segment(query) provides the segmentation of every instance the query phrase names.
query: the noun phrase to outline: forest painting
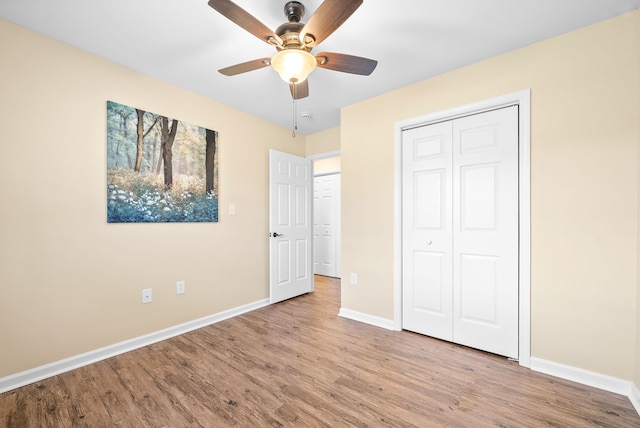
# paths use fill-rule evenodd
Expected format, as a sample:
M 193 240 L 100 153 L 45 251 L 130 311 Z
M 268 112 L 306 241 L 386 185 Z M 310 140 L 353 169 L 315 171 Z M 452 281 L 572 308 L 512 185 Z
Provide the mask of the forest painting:
M 214 131 L 139 109 L 108 101 L 107 108 L 107 223 L 154 222 L 218 222 L 218 133 Z

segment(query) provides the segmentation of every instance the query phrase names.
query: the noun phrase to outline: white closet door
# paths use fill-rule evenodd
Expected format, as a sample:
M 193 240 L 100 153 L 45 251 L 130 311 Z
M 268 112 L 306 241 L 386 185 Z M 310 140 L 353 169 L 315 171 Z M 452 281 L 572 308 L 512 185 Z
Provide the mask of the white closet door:
M 339 278 L 340 274 L 338 264 L 339 250 L 339 218 L 340 174 L 332 174 L 314 178 L 314 271 L 316 274 Z
M 403 208 L 403 328 L 445 340 L 452 341 L 452 311 L 453 307 L 452 272 L 452 127 L 449 122 L 403 131 Z
M 453 330 L 454 342 L 514 358 L 518 358 L 518 112 L 516 106 L 453 120 L 453 148 L 454 152 L 453 231 L 454 266 L 453 277 L 454 307 Z
M 403 154 L 402 233 L 403 328 L 431 336 L 514 358 L 518 358 L 518 112 L 515 106 L 404 131 L 402 145 Z

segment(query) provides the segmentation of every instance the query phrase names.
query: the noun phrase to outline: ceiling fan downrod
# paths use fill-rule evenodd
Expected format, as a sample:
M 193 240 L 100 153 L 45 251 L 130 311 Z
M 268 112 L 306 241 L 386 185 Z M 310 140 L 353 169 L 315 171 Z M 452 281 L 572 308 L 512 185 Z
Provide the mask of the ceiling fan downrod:
M 297 1 L 290 1 L 285 4 L 284 9 L 285 16 L 289 22 L 300 22 L 304 16 L 305 12 L 305 8 L 303 4 Z

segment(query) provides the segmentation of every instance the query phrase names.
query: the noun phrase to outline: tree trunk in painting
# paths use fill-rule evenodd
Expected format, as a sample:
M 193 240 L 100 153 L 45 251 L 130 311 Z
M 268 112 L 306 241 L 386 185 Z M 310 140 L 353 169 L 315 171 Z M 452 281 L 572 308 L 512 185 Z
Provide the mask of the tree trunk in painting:
M 176 136 L 178 121 L 173 119 L 169 130 L 168 118 L 163 116 L 161 122 L 162 149 L 163 149 L 164 179 L 165 190 L 170 190 L 173 184 L 172 169 L 172 147 Z
M 162 152 L 158 158 L 156 169 L 156 174 L 160 174 L 162 166 L 163 158 Z M 161 141 L 160 150 L 162 151 L 162 143 Z
M 144 134 L 144 126 L 143 119 L 145 111 L 139 109 L 135 109 L 137 114 L 137 134 L 136 157 L 134 169 L 135 172 L 141 172 L 141 167 L 143 154 Z
M 214 193 L 214 165 L 216 145 L 217 136 L 217 132 L 212 130 L 206 129 L 206 148 L 205 159 L 206 193 L 210 195 Z
M 123 136 L 123 139 L 118 139 L 115 146 L 114 155 L 114 163 L 116 167 L 125 162 L 121 162 L 121 156 L 122 140 L 127 141 L 128 139 L 128 123 L 129 115 L 124 112 L 120 111 L 113 114 L 118 114 L 120 118 L 119 124 L 119 128 Z

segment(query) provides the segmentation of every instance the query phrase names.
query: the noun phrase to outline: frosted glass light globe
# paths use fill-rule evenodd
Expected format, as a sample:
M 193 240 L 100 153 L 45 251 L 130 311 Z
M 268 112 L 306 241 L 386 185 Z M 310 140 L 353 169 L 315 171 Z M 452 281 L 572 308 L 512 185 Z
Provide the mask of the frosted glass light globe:
M 290 83 L 298 83 L 304 81 L 315 68 L 317 63 L 316 58 L 307 51 L 296 49 L 285 49 L 276 53 L 271 59 L 271 65 L 285 82 Z

